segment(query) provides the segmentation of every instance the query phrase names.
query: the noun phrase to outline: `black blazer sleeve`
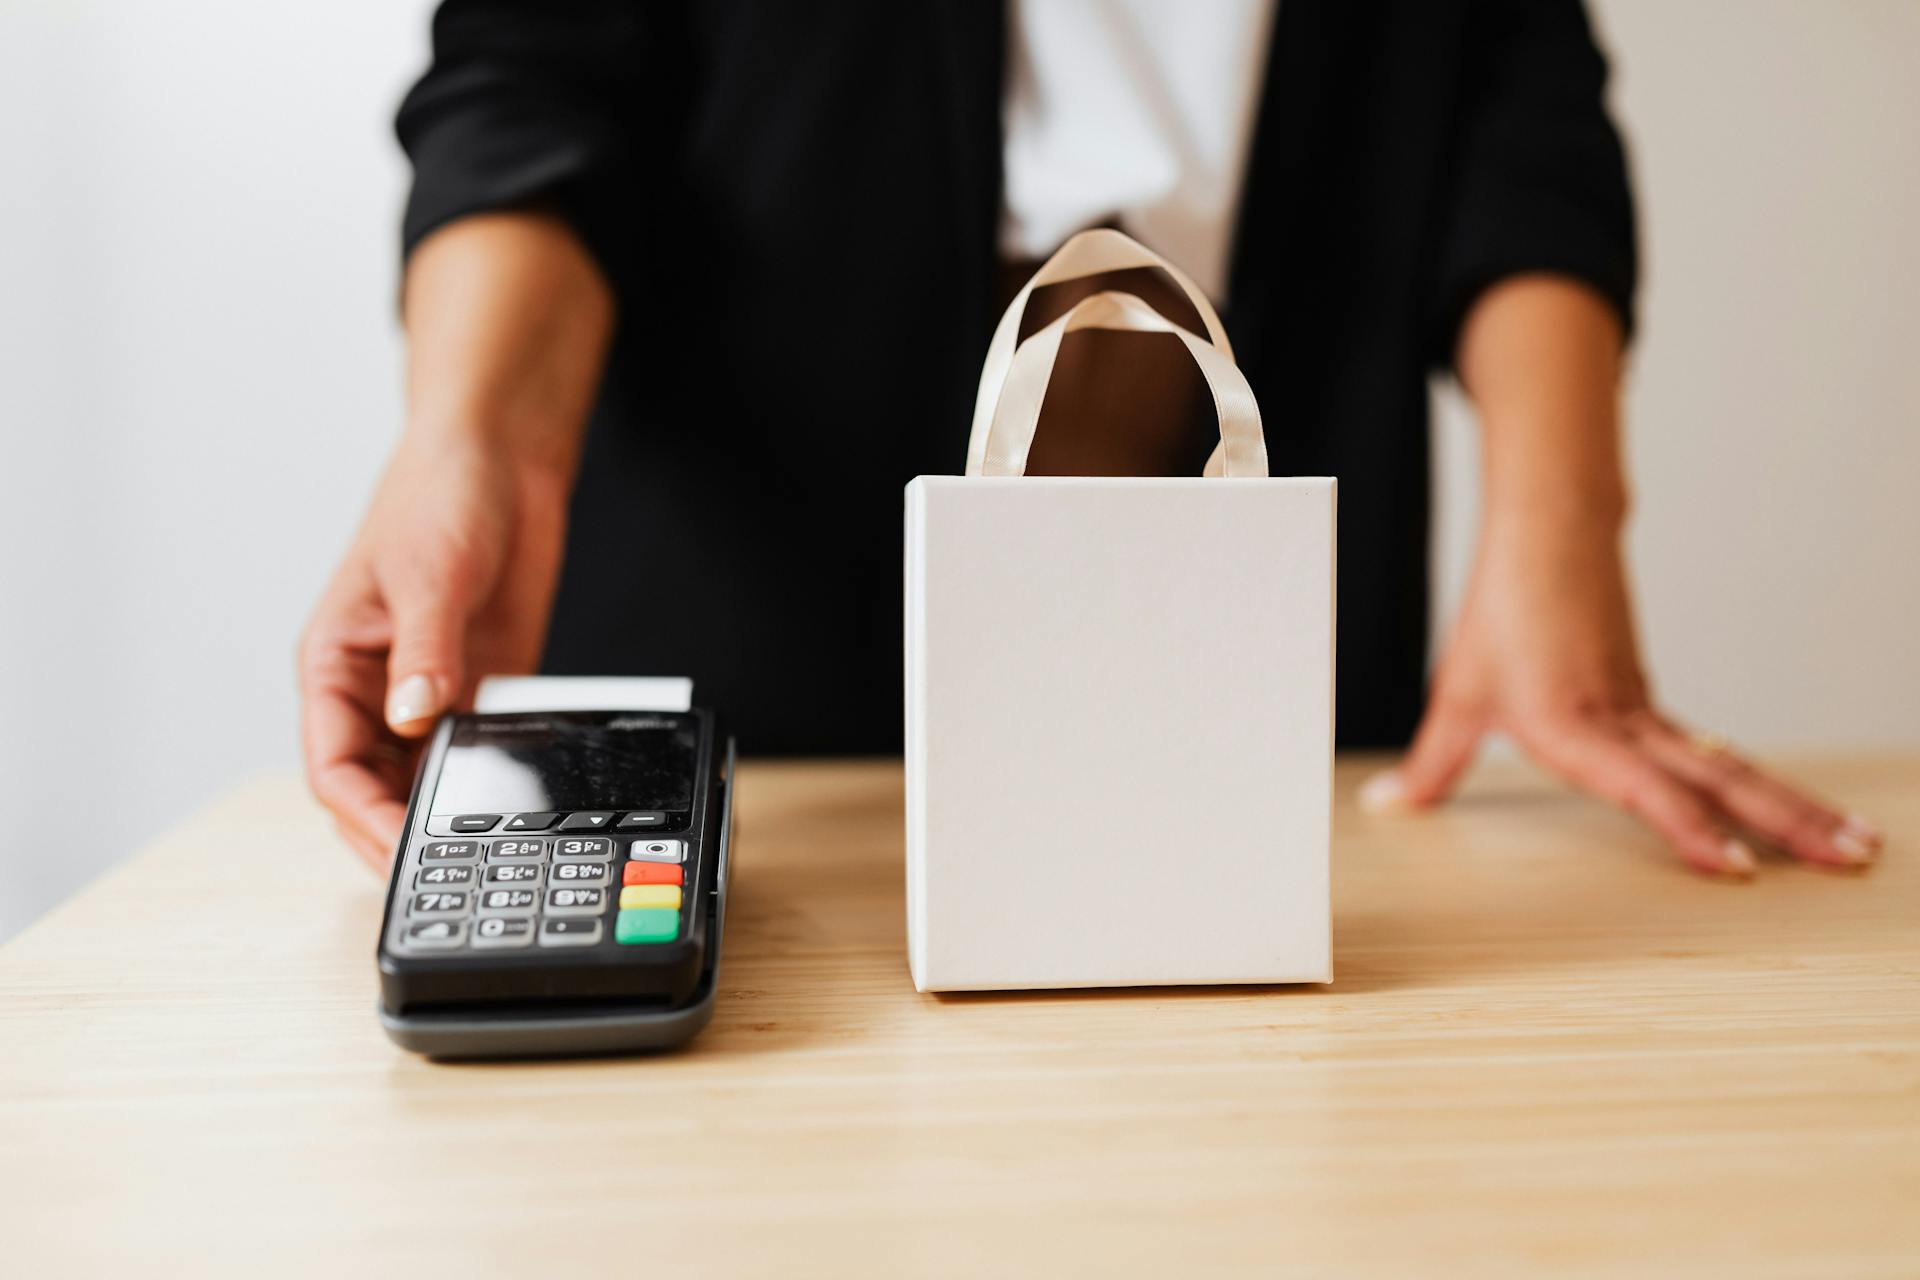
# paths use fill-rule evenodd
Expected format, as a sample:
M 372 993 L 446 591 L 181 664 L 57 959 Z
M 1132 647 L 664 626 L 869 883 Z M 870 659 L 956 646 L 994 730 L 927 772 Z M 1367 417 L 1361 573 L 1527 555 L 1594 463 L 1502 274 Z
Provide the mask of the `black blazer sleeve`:
M 1442 221 L 1433 333 L 1435 362 L 1450 364 L 1460 323 L 1478 294 L 1504 277 L 1531 271 L 1557 272 L 1580 279 L 1606 297 L 1631 333 L 1638 266 L 1634 212 L 1622 143 L 1603 101 L 1608 70 L 1579 0 L 1483 0 L 1468 7 L 1461 109 Z
M 443 0 L 432 21 L 432 64 L 399 106 L 395 131 L 414 168 L 414 180 L 403 221 L 403 250 L 408 253 L 430 232 L 461 215 L 536 204 L 567 218 L 605 268 L 611 270 L 627 237 L 618 224 L 630 209 L 632 88 L 638 81 L 644 43 L 641 6 L 621 0 L 544 0 L 536 5 L 505 0 Z

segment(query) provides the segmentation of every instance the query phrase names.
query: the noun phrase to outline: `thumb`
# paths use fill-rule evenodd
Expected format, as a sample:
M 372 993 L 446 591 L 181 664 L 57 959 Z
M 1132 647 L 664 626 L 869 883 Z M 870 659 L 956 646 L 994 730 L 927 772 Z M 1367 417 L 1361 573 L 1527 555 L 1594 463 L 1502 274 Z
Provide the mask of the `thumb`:
M 1427 807 L 1445 800 L 1473 759 L 1484 732 L 1484 722 L 1476 708 L 1443 694 L 1432 698 L 1406 757 L 1398 767 L 1376 775 L 1363 785 L 1358 796 L 1363 808 L 1376 812 Z
M 388 691 L 384 715 L 390 728 L 402 737 L 420 737 L 429 732 L 438 716 L 449 709 L 462 685 L 467 619 L 465 600 L 443 586 L 433 585 L 398 593 L 387 600 L 394 631 L 388 659 Z

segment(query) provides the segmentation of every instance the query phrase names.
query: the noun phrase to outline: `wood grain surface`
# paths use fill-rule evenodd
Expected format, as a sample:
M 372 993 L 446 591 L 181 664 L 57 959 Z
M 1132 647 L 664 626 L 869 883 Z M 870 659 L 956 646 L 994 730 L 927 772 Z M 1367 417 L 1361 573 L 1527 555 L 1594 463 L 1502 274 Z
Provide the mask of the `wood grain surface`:
M 0 1274 L 55 1275 L 683 1276 L 1164 1275 L 1563 1275 L 1920 1276 L 1920 760 L 1866 757 L 1804 761 L 1799 774 L 1892 832 L 1883 866 L 1855 876 L 1773 862 L 1754 884 L 1714 884 L 1674 868 L 1630 822 L 1514 767 L 1483 770 L 1453 808 L 1415 819 L 1362 817 L 1349 798 L 1368 761 L 1341 766 L 1333 986 L 932 997 L 912 991 L 904 959 L 899 769 L 883 764 L 750 764 L 742 770 L 737 876 L 718 1015 L 691 1050 L 659 1058 L 506 1065 L 432 1065 L 391 1047 L 376 1025 L 373 950 L 382 894 L 290 778 L 262 779 L 129 861 L 0 951 Z M 1170 880 L 1167 921 L 1205 923 L 1207 896 L 1232 887 Z

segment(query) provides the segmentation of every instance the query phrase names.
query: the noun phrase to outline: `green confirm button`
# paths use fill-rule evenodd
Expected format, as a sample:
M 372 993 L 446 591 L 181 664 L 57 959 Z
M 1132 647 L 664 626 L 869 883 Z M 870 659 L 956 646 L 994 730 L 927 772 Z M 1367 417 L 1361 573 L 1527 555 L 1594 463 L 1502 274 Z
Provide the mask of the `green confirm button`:
M 679 911 L 667 908 L 637 908 L 620 910 L 616 919 L 615 936 L 617 943 L 626 944 L 670 942 L 676 938 L 679 925 Z

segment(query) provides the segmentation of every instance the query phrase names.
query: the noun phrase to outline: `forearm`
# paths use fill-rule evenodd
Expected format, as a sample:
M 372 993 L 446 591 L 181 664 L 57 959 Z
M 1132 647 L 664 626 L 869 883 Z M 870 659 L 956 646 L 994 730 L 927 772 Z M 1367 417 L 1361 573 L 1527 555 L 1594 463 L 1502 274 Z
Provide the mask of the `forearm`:
M 1470 310 L 1463 325 L 1455 358 L 1461 381 L 1477 409 L 1482 425 L 1485 520 L 1490 524 L 1512 521 L 1536 528 L 1578 526 L 1585 529 L 1617 531 L 1626 514 L 1627 497 L 1620 446 L 1618 400 L 1623 341 L 1617 316 L 1601 297 L 1580 284 L 1561 277 L 1534 275 L 1513 278 L 1487 291 Z
M 569 479 L 577 465 L 586 420 L 601 377 L 613 324 L 613 293 L 595 263 L 564 222 L 538 213 L 505 213 L 462 218 L 429 235 L 415 250 L 406 271 L 403 312 L 408 338 L 408 437 L 430 447 L 476 445 Z
M 1558 652 L 1579 652 L 1586 672 L 1603 677 L 1583 692 L 1608 704 L 1632 705 L 1645 699 L 1621 536 L 1627 509 L 1618 410 L 1623 339 L 1613 308 L 1584 286 L 1559 276 L 1516 277 L 1487 291 L 1467 314 L 1455 362 L 1482 424 L 1483 497 L 1474 581 L 1501 584 L 1491 598 L 1541 608 L 1553 621 L 1530 642 Z

